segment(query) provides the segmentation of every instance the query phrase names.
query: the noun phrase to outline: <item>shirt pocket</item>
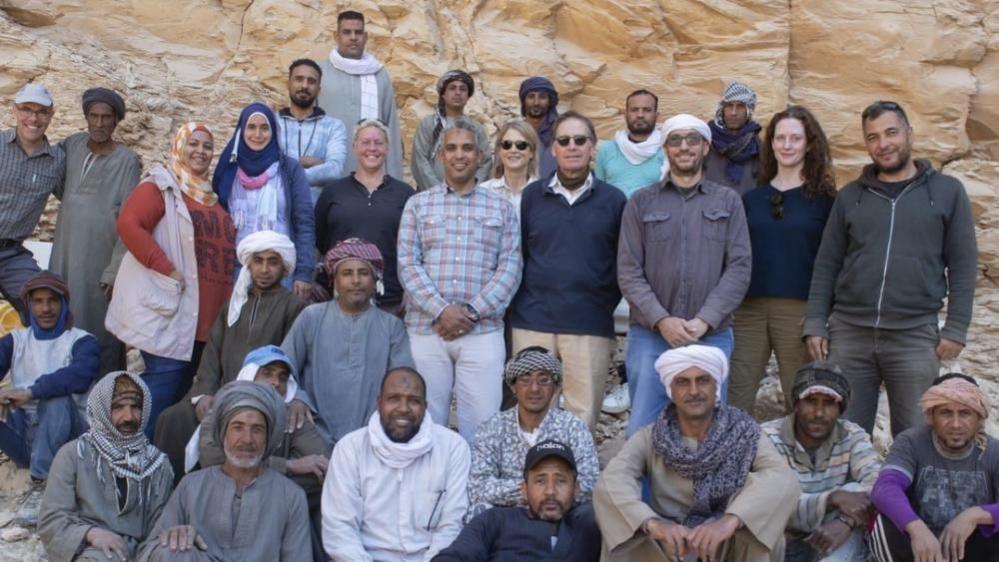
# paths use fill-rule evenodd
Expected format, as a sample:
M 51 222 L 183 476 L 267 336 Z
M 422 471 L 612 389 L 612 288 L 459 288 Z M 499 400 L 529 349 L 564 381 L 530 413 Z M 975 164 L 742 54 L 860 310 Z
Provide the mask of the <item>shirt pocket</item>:
M 422 226 L 420 234 L 422 245 L 432 247 L 440 247 L 444 242 L 447 236 L 447 225 L 444 215 L 440 214 L 433 214 L 425 217 L 422 222 Z
M 481 245 L 487 256 L 495 256 L 499 251 L 501 246 L 503 233 L 503 223 L 500 217 L 485 215 L 473 215 L 471 218 L 473 241 Z
M 140 297 L 140 303 L 150 310 L 165 317 L 171 317 L 175 315 L 179 307 L 183 294 L 180 284 L 174 279 L 152 270 L 148 270 L 146 278 L 148 282 Z
M 413 513 L 414 517 L 413 524 L 415 528 L 425 532 L 432 532 L 439 526 L 447 497 L 447 489 L 441 489 L 434 491 L 421 492 L 414 494 L 414 506 Z
M 705 238 L 718 242 L 725 242 L 727 238 L 731 212 L 724 209 L 708 209 L 701 212 L 704 219 L 702 226 L 702 232 Z
M 657 213 L 646 213 L 642 218 L 646 239 L 654 241 L 665 241 L 670 238 L 671 216 L 670 212 L 659 212 Z

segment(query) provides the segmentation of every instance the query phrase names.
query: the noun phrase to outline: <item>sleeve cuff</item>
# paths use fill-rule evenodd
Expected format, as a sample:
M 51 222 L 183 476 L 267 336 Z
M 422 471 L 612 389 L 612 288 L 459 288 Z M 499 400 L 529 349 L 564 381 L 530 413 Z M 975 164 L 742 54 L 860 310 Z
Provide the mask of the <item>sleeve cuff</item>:
M 944 326 L 940 333 L 940 337 L 960 343 L 966 345 L 967 326 L 961 327 L 956 326 L 948 322 Z
M 806 318 L 803 326 L 802 337 L 816 336 L 828 339 L 829 336 L 826 318 Z

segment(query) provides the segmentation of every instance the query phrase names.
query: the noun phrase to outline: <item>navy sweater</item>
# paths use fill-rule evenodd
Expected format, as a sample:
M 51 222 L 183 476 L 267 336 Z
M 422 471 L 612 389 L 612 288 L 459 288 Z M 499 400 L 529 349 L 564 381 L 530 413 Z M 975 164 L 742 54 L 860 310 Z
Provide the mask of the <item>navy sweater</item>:
M 614 337 L 613 312 L 621 298 L 616 275 L 617 248 L 622 214 L 627 198 L 621 191 L 612 185 L 594 178 L 592 185 L 572 206 L 549 186 L 551 176 L 532 183 L 524 189 L 521 202 L 522 250 L 524 266 L 522 282 L 511 304 L 512 327 L 550 333 Z

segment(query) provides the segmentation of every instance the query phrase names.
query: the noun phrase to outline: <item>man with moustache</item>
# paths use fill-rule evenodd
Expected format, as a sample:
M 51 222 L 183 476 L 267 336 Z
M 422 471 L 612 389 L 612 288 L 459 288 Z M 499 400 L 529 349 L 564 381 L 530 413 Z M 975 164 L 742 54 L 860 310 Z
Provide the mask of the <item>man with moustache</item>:
M 632 409 L 626 434 L 633 435 L 642 427 L 653 422 L 668 403 L 667 391 L 659 381 L 654 365 L 658 357 L 666 350 L 696 343 L 717 347 L 730 357 L 733 345 L 732 314 L 744 297 L 750 283 L 751 253 L 749 235 L 742 201 L 733 190 L 704 178 L 703 165 L 713 134 L 706 123 L 690 115 L 681 114 L 664 121 L 662 128 L 670 169 L 664 181 L 642 189 L 629 200 L 624 212 L 617 260 L 619 286 L 631 309 L 626 362 Z
M 617 131 L 612 141 L 602 143 L 597 153 L 594 171 L 596 177 L 618 188 L 629 197 L 641 188 L 660 182 L 668 171 L 668 163 L 663 148 L 664 140 L 661 132 L 657 127 L 659 98 L 645 88 L 631 92 L 626 99 L 625 114 L 626 129 Z
M 740 196 L 757 185 L 760 166 L 759 156 L 760 150 L 759 133 L 761 126 L 752 119 L 756 106 L 757 95 L 751 87 L 741 82 L 733 81 L 727 85 L 719 102 L 713 119 L 709 120 L 712 136 L 710 141 L 711 149 L 707 157 L 705 168 L 705 177 L 713 182 L 730 187 L 736 191 Z
M 785 533 L 787 544 L 785 561 L 790 562 L 861 562 L 867 560 L 868 550 L 864 539 L 869 516 L 870 500 L 869 494 L 881 468 L 880 458 L 867 433 L 856 424 L 839 418 L 851 398 L 850 385 L 837 365 L 816 361 L 797 370 L 791 392 L 793 399 L 793 414 L 762 424 L 762 431 L 784 457 L 796 475 L 802 491 Z
M 938 374 L 940 362 L 955 359 L 964 348 L 972 312 L 977 272 L 977 245 L 969 197 L 959 179 L 935 171 L 928 160 L 914 160 L 911 152 L 914 133 L 903 108 L 894 102 L 878 101 L 865 108 L 861 117 L 864 141 L 873 163 L 865 167 L 860 177 L 837 193 L 814 265 L 803 330 L 808 350 L 813 359 L 828 359 L 843 368 L 855 396 L 843 415 L 869 432 L 873 431 L 880 387 L 884 385 L 888 395 L 892 435 L 922 424 L 917 401 Z M 938 313 L 947 299 L 946 323 L 938 328 Z
M 535 129 L 541 142 L 537 150 L 537 155 L 539 159 L 539 177 L 547 177 L 556 170 L 555 158 L 551 151 L 554 131 L 553 125 L 558 114 L 559 95 L 553 83 L 547 78 L 536 76 L 524 80 L 520 85 L 518 94 L 521 106 L 520 115 Z
M 141 546 L 139 562 L 304 562 L 312 559 L 308 510 L 304 492 L 293 482 L 269 467 L 268 458 L 279 450 L 285 432 L 286 406 L 273 388 L 250 381 L 233 381 L 218 393 L 213 406 L 216 419 L 213 429 L 215 442 L 222 444 L 225 456 L 224 464 L 199 470 L 185 476 L 170 498 L 149 537 Z
M 335 562 L 412 562 L 429 560 L 453 541 L 460 531 L 462 518 L 468 506 L 466 490 L 470 456 L 468 446 L 459 435 L 436 423 L 427 409 L 425 381 L 418 372 L 409 368 L 397 368 L 386 373 L 378 397 L 378 411 L 371 415 L 367 426 L 349 434 L 335 445 L 325 480 L 322 499 L 323 541 L 327 555 Z
M 596 426 L 612 356 L 616 344 L 613 313 L 621 298 L 617 282 L 615 265 L 622 214 L 626 201 L 624 194 L 613 186 L 594 177 L 590 167 L 597 143 L 592 121 L 574 110 L 559 115 L 553 125 L 555 143 L 552 147 L 558 170 L 525 187 L 521 202 L 521 229 L 524 266 L 521 285 L 511 304 L 512 348 L 515 352 L 530 346 L 540 346 L 552 350 L 564 364 L 563 394 L 566 408 L 586 422 L 591 430 Z
M 151 398 L 148 388 L 138 375 L 122 371 L 115 371 L 107 374 L 95 384 L 88 398 L 87 417 L 90 429 L 79 438 L 64 445 L 53 461 L 41 506 L 38 531 L 50 562 L 94 562 L 112 560 L 133 560 L 138 547 L 151 531 L 170 495 L 173 485 L 173 475 L 167 458 L 149 443 L 143 431 L 151 406 Z
M 715 562 L 773 562 L 783 559 L 784 527 L 796 504 L 800 489 L 789 467 L 752 418 L 742 410 L 720 402 L 722 383 L 728 375 L 728 361 L 723 351 L 715 347 L 693 344 L 664 352 L 654 364 L 672 400 L 655 423 L 632 436 L 603 472 L 594 492 L 595 514 L 604 539 L 602 559 L 606 562 L 678 562 L 700 560 Z
M 139 182 L 141 167 L 139 156 L 131 149 L 113 139 L 113 135 L 126 113 L 125 102 L 116 92 L 105 88 L 90 88 L 83 93 L 82 104 L 88 130 L 70 136 L 59 144 L 66 154 L 66 173 L 64 183 L 55 195 L 61 200 L 49 268 L 65 280 L 71 293 L 76 296 L 71 306 L 76 324 L 96 337 L 101 347 L 101 373 L 119 370 L 123 365 L 123 350 L 119 341 L 105 329 L 104 322 L 111 290 L 125 249 L 117 234 L 116 223 L 119 209 Z
M 347 131 L 343 122 L 328 114 L 317 104 L 322 78 L 322 70 L 316 62 L 310 59 L 297 59 L 289 65 L 288 88 L 290 105 L 278 111 L 278 140 L 281 151 L 298 161 L 303 167 L 312 192 L 314 204 L 324 186 L 343 176 L 347 152 Z
M 493 508 L 472 519 L 451 545 L 433 558 L 433 562 L 538 562 L 547 561 L 596 562 L 600 555 L 600 533 L 595 523 L 591 503 L 576 504 L 580 492 L 575 457 L 571 448 L 560 441 L 548 439 L 531 446 L 523 460 L 524 468 L 519 487 L 525 506 Z

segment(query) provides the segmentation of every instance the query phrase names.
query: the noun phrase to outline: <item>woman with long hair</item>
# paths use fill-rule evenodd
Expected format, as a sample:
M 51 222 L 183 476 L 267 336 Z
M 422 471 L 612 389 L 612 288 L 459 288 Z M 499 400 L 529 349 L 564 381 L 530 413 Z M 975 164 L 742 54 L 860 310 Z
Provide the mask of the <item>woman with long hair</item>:
M 791 387 L 795 373 L 806 361 L 806 351 L 801 338 L 801 328 L 815 259 L 836 192 L 829 143 L 819 123 L 810 111 L 800 106 L 791 106 L 773 116 L 767 127 L 761 154 L 760 185 L 743 195 L 753 254 L 751 283 L 744 301 L 735 314 L 734 333 L 735 344 L 731 360 L 731 377 L 728 395 L 730 404 L 752 413 L 757 392 L 772 352 L 776 354 L 786 412 L 792 409 Z
M 539 157 L 538 152 L 540 141 L 533 127 L 521 119 L 514 119 L 503 124 L 497 133 L 494 151 L 494 164 L 492 178 L 482 183 L 483 186 L 500 194 L 512 203 L 519 217 L 521 193 L 526 186 L 538 178 Z

